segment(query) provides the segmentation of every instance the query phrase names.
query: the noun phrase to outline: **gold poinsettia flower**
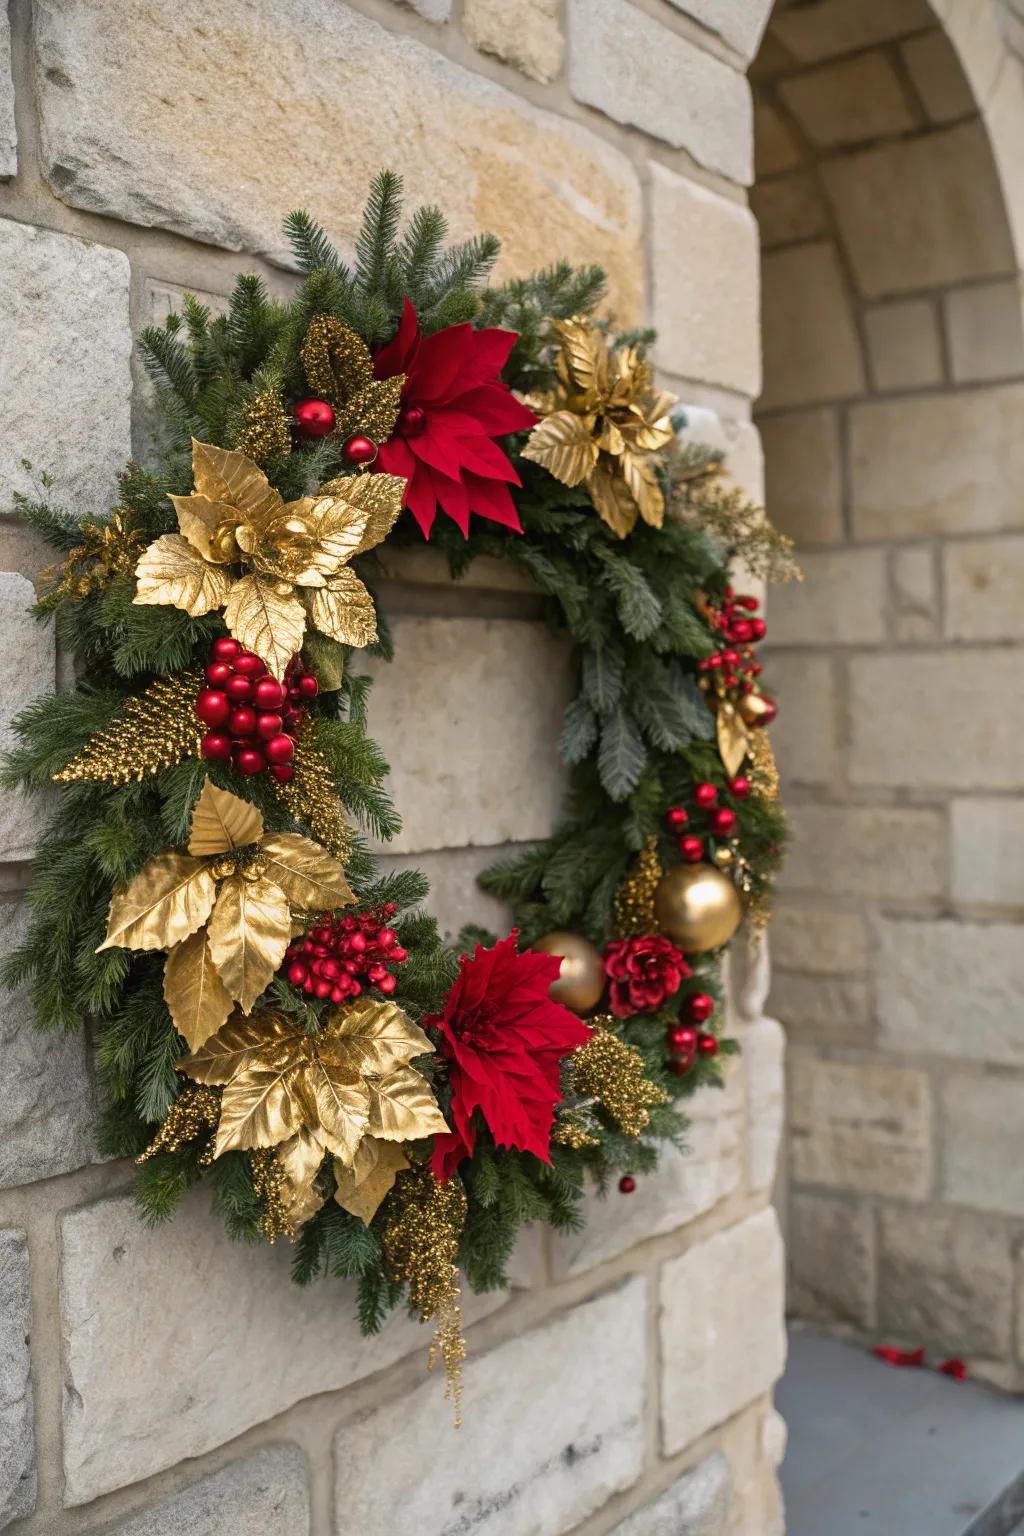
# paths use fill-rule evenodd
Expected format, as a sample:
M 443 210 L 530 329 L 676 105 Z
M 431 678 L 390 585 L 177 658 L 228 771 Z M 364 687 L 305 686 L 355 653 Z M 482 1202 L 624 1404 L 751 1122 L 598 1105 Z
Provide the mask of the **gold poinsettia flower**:
M 677 397 L 653 388 L 651 367 L 634 346 L 611 351 L 604 335 L 585 317 L 554 323 L 561 344 L 555 362 L 559 383 L 552 392 L 531 396 L 528 402 L 542 417 L 523 450 L 523 456 L 545 467 L 557 479 L 569 486 L 585 485 L 601 518 L 620 539 L 629 534 L 640 517 L 652 527 L 663 525 L 664 501 L 651 456 L 670 442 L 675 433 L 669 416 Z
M 274 1148 L 285 1189 L 285 1201 L 291 1225 L 308 1219 L 324 1200 L 313 1183 L 326 1156 L 332 1156 L 338 1202 L 368 1223 L 408 1159 L 400 1144 L 448 1130 L 428 1082 L 409 1062 L 433 1049 L 428 1038 L 396 1003 L 363 997 L 331 1013 L 321 1031 L 311 1036 L 301 1024 L 266 1010 L 245 1019 L 232 1019 L 194 1053 L 176 1065 L 192 1081 L 223 1088 L 213 1151 L 215 1159 L 228 1151 Z
M 332 639 L 361 648 L 376 639 L 376 618 L 371 596 L 348 562 L 384 540 L 400 513 L 405 482 L 400 476 L 381 474 L 342 477 L 317 493 L 286 504 L 255 463 L 241 453 L 193 440 L 194 494 L 172 497 L 181 532 L 161 536 L 144 552 L 136 568 L 136 605 L 175 605 L 195 617 L 222 607 L 229 632 L 246 648 L 256 653 L 280 682 L 290 659 L 301 647 L 307 623 Z
M 164 973 L 164 995 L 175 1026 L 194 1051 L 221 1028 L 237 1003 L 248 1014 L 283 961 L 292 930 L 291 910 L 326 911 L 350 904 L 354 899 L 341 863 L 318 844 L 296 833 L 266 833 L 262 816 L 254 806 L 207 781 L 193 813 L 187 852 L 170 850 L 152 857 L 128 886 L 115 891 L 110 906 L 106 939 L 99 949 L 168 950 Z

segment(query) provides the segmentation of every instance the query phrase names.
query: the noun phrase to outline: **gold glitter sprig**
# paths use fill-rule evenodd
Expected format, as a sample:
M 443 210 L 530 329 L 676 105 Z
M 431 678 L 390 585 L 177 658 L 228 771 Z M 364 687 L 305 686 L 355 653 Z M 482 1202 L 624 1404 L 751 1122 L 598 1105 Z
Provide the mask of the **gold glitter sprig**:
M 244 406 L 242 427 L 238 439 L 237 447 L 240 452 L 261 466 L 274 457 L 289 454 L 292 445 L 289 421 L 280 397 L 274 390 L 264 390 L 251 397 Z
M 37 588 L 50 587 L 40 598 L 41 606 L 50 611 L 66 599 L 79 599 L 104 590 L 117 580 L 131 578 L 145 539 L 140 529 L 131 526 L 131 515 L 126 509 L 118 508 L 103 522 L 84 521 L 81 526 L 81 543 L 70 550 L 62 562 L 46 568 L 37 575 Z
M 274 783 L 275 793 L 293 818 L 308 828 L 312 837 L 336 858 L 346 863 L 351 853 L 354 832 L 345 818 L 343 807 L 333 790 L 333 781 L 326 755 L 316 743 L 310 730 L 300 731 L 293 760 L 294 774 L 288 783 Z
M 109 726 L 93 735 L 65 768 L 52 776 L 56 782 L 101 782 L 119 787 L 162 771 L 188 757 L 198 757 L 203 730 L 194 713 L 194 702 L 203 680 L 201 671 L 192 670 L 155 681 L 144 693 L 128 697 L 121 713 Z
M 663 873 L 658 854 L 657 837 L 651 837 L 647 841 L 626 878 L 615 893 L 613 918 L 616 934 L 619 938 L 655 931 L 657 926 L 654 913 L 654 894 Z
M 594 1027 L 590 1040 L 574 1053 L 570 1061 L 571 1088 L 575 1093 L 597 1099 L 626 1135 L 638 1137 L 649 1125 L 649 1108 L 668 1102 L 665 1093 L 646 1077 L 643 1059 L 639 1052 L 612 1032 L 614 1021 L 610 1015 L 597 1015 L 590 1021 Z
M 566 1109 L 559 1114 L 552 1132 L 552 1140 L 573 1150 L 581 1150 L 600 1145 L 600 1138 L 590 1126 L 585 1112 L 574 1109 Z
M 217 1123 L 220 1111 L 221 1094 L 219 1089 L 190 1083 L 173 1102 L 154 1139 L 142 1154 L 136 1158 L 136 1163 L 141 1165 L 160 1152 L 175 1153 L 205 1132 L 212 1132 Z M 202 1155 L 199 1162 L 207 1167 L 213 1160 L 213 1140 Z
M 750 780 L 753 793 L 770 802 L 779 799 L 779 774 L 773 750 L 769 739 L 765 730 L 756 730 L 753 734 L 750 750 L 751 764 Z
M 360 433 L 378 445 L 392 435 L 398 418 L 404 374 L 378 381 L 374 379 L 372 357 L 366 344 L 359 335 L 333 316 L 321 314 L 312 317 L 300 350 L 300 356 L 310 390 L 328 401 L 336 410 L 335 434 L 343 440 Z
M 262 1207 L 260 1226 L 266 1240 L 272 1244 L 281 1236 L 294 1238 L 295 1227 L 290 1215 L 289 1187 L 286 1173 L 279 1160 L 275 1148 L 255 1149 L 248 1155 L 254 1191 Z

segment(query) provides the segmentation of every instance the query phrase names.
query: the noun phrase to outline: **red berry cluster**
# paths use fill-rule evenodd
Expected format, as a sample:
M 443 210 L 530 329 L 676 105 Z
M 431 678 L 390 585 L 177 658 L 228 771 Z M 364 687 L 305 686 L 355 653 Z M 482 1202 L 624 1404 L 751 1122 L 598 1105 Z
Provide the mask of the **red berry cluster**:
M 705 781 L 696 784 L 693 791 L 693 810 L 682 806 L 673 806 L 666 812 L 666 822 L 670 830 L 677 835 L 680 854 L 685 862 L 698 863 L 705 857 L 705 842 L 708 837 L 730 837 L 736 833 L 737 817 L 734 807 L 718 804 L 720 791 L 714 784 Z M 744 776 L 740 775 L 730 780 L 727 787 L 728 793 L 735 801 L 747 800 L 751 791 L 750 781 Z
M 666 1037 L 666 1044 L 671 1070 L 680 1077 L 690 1071 L 698 1055 L 711 1059 L 717 1054 L 719 1046 L 717 1037 L 712 1033 L 699 1027 L 712 1016 L 715 1006 L 714 999 L 707 993 L 697 992 L 692 994 L 685 1000 L 679 1021 L 669 1027 Z
M 263 661 L 230 636 L 214 641 L 205 671 L 206 686 L 201 689 L 194 705 L 197 718 L 208 728 L 200 746 L 204 760 L 233 764 L 238 771 L 251 776 L 268 769 L 276 780 L 285 784 L 293 777 L 294 737 L 305 705 L 318 694 L 318 682 L 295 655 L 287 667 L 283 684 L 269 675 Z
M 326 916 L 303 938 L 293 942 L 285 956 L 287 980 L 296 988 L 315 998 L 338 1004 L 359 996 L 366 986 L 372 986 L 387 996 L 394 992 L 397 980 L 387 967 L 404 963 L 408 959 L 407 951 L 399 945 L 394 929 L 386 926 L 397 910 L 395 904 L 388 903 L 376 911 L 332 920 Z
M 755 616 L 760 601 L 752 595 L 735 595 L 732 588 L 728 586 L 720 609 L 708 610 L 708 618 L 712 628 L 719 633 L 724 644 L 723 648 L 698 662 L 698 671 L 718 674 L 717 680 L 727 689 L 737 689 L 747 695 L 755 690 L 754 680 L 762 671 L 761 664 L 756 660 L 753 646 L 764 639 L 766 632 L 765 620 Z

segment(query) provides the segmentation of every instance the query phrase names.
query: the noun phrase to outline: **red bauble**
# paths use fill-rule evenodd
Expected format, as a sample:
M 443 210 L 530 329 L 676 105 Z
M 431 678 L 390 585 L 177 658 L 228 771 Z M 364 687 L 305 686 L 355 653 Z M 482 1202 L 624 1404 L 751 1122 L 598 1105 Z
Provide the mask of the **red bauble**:
M 261 676 L 255 685 L 253 692 L 253 702 L 261 710 L 277 711 L 284 702 L 284 691 L 281 685 L 273 678 L 269 676 Z
M 677 832 L 687 825 L 689 820 L 688 812 L 682 806 L 672 806 L 666 814 L 666 822 L 670 829 Z
M 267 670 L 266 666 L 261 658 L 250 652 L 242 652 L 233 660 L 232 667 L 235 674 L 243 675 L 253 679 L 263 676 Z
M 232 674 L 231 665 L 226 661 L 212 661 L 205 669 L 205 679 L 212 687 L 221 688 Z
M 377 456 L 378 450 L 377 445 L 367 437 L 358 435 L 348 439 L 343 448 L 343 457 L 348 464 L 354 466 L 360 466 L 372 463 Z
M 272 776 L 280 783 L 289 783 L 294 774 L 294 765 L 291 763 L 278 763 L 276 764 L 271 764 L 269 770 Z
M 698 1045 L 698 1031 L 693 1027 L 681 1024 L 676 1024 L 670 1028 L 667 1034 L 667 1042 L 670 1050 L 675 1054 L 685 1055 L 691 1053 Z
M 729 786 L 730 792 L 736 799 L 743 800 L 747 799 L 751 791 L 750 781 L 744 776 L 740 775 L 731 780 Z
M 247 701 L 252 697 L 253 683 L 251 678 L 240 674 L 230 676 L 225 685 L 225 691 L 231 699 L 237 702 L 242 701 Z
M 626 1194 L 630 1194 L 634 1192 L 636 1188 L 636 1180 L 634 1176 L 627 1174 L 621 1177 L 619 1181 L 618 1187 L 621 1193 Z
M 230 636 L 225 636 L 214 641 L 211 650 L 211 657 L 215 660 L 228 661 L 235 657 L 242 649 L 240 642 Z
M 335 423 L 335 413 L 330 404 L 322 399 L 309 398 L 297 403 L 293 408 L 292 414 L 296 430 L 300 437 L 311 440 L 325 437 L 333 430 Z
M 281 734 L 283 726 L 282 715 L 275 713 L 262 713 L 257 716 L 256 734 L 264 740 L 268 741 Z
M 253 776 L 263 771 L 266 766 L 266 759 L 262 751 L 255 747 L 244 746 L 236 749 L 234 759 L 235 765 L 240 772 L 249 776 Z
M 232 710 L 228 722 L 229 729 L 233 737 L 251 737 L 256 733 L 257 719 L 255 711 L 246 705 Z
M 421 407 L 414 404 L 403 409 L 399 414 L 398 423 L 399 431 L 406 437 L 417 436 L 423 431 L 426 425 L 426 411 Z
M 268 761 L 273 764 L 279 764 L 290 763 L 294 756 L 295 746 L 293 739 L 282 732 L 270 739 L 264 748 Z
M 766 624 L 764 620 L 760 618 L 752 618 L 750 623 L 752 638 L 753 642 L 759 642 L 763 640 L 766 634 Z
M 678 1076 L 684 1076 L 688 1074 L 691 1069 L 696 1058 L 696 1050 L 687 1055 L 680 1055 L 673 1057 L 669 1064 L 671 1071 Z
M 711 1058 L 717 1055 L 719 1047 L 718 1039 L 711 1033 L 701 1031 L 698 1036 L 697 1047 L 699 1054 L 707 1058 Z
M 716 787 L 707 781 L 696 784 L 693 791 L 694 802 L 701 808 L 707 808 L 716 804 L 718 792 Z
M 744 644 L 749 642 L 753 637 L 753 628 L 752 621 L 745 619 L 740 619 L 733 622 L 730 628 L 731 638 L 737 643 Z
M 200 748 L 201 756 L 206 760 L 226 763 L 231 761 L 232 747 L 232 738 L 226 732 L 208 731 L 203 737 Z
M 711 813 L 710 824 L 712 832 L 720 836 L 729 834 L 733 831 L 736 821 L 736 814 L 732 809 L 725 807 L 718 807 Z
M 684 861 L 694 863 L 700 862 L 704 855 L 704 847 L 702 838 L 693 835 L 689 835 L 679 839 L 679 851 Z
M 311 699 L 317 696 L 319 691 L 319 685 L 316 677 L 309 673 L 305 673 L 299 678 L 298 685 L 299 695 L 304 699 Z
M 230 704 L 227 695 L 223 692 L 209 688 L 202 688 L 197 696 L 194 707 L 195 714 L 200 721 L 209 727 L 219 727 L 227 721 L 230 711 Z
M 708 994 L 704 992 L 698 992 L 690 995 L 685 1001 L 684 1006 L 688 1017 L 697 1023 L 703 1023 L 713 1014 L 715 1006 L 714 999 Z

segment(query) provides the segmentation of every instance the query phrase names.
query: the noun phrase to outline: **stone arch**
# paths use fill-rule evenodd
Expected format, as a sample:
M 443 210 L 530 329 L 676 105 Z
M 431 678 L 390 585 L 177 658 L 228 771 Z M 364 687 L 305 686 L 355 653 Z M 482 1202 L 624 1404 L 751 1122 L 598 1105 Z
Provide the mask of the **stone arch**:
M 1024 1028 L 1015 999 L 1024 987 L 1024 774 L 1011 707 L 1024 657 L 1024 329 L 1021 300 L 1024 98 L 1014 6 L 985 0 L 777 0 L 753 66 L 758 177 L 751 200 L 762 231 L 765 387 L 756 413 L 765 451 L 768 508 L 799 541 L 808 581 L 774 602 L 771 630 L 782 711 L 777 739 L 793 808 L 795 839 L 774 933 L 774 1005 L 790 1035 L 789 1221 L 793 1307 L 801 1316 L 967 1355 L 976 1370 L 1010 1386 L 1021 1382 L 1016 1245 L 1024 1212 L 1020 1125 L 1024 1119 Z

